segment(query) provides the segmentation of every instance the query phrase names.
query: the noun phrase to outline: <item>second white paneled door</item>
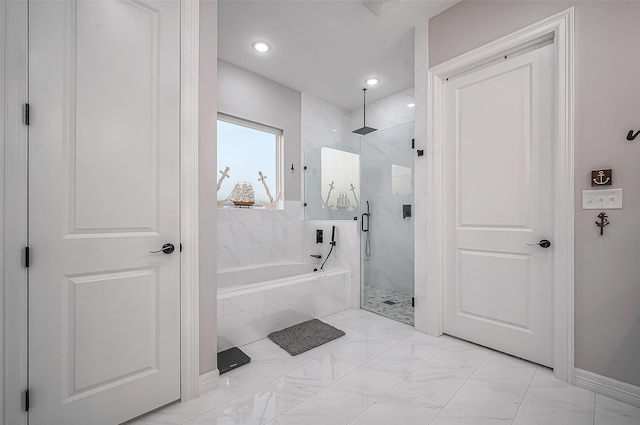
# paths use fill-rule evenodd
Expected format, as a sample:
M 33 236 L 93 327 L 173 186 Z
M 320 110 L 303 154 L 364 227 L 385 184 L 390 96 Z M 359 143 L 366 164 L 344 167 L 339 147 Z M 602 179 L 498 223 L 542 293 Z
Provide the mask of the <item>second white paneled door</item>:
M 552 366 L 552 310 L 553 190 L 553 172 L 552 149 L 554 137 L 554 116 L 553 45 L 546 45 L 525 53 L 513 56 L 446 81 L 443 86 L 444 152 L 444 235 L 443 250 L 444 272 L 444 332 L 483 345 L 545 365 Z M 546 244 L 532 245 L 542 240 L 550 240 L 551 246 L 545 248 Z
M 29 128 L 30 160 L 29 233 L 32 261 L 29 270 L 29 382 L 32 402 L 29 417 L 30 425 L 115 425 L 180 398 L 180 224 L 179 220 L 180 98 L 180 2 L 118 0 L 82 1 L 55 1 L 30 1 L 29 38 L 31 122 Z M 173 253 L 151 253 L 169 242 L 176 247 Z

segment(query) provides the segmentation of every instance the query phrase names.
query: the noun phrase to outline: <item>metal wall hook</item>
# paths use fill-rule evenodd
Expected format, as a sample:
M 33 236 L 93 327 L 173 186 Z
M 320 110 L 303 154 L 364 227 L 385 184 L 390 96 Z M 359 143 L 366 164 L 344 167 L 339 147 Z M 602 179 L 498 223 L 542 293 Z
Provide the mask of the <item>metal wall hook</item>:
M 604 226 L 605 226 L 609 224 L 609 221 L 607 220 L 608 216 L 604 213 L 606 212 L 601 212 L 598 216 L 598 217 L 600 220 L 600 222 L 597 221 L 595 222 L 598 227 L 600 227 L 600 234 L 602 237 Z
M 634 131 L 632 130 L 630 130 L 627 135 L 626 139 L 630 141 L 636 140 L 635 139 L 639 134 L 640 136 L 640 130 L 638 130 L 634 135 Z

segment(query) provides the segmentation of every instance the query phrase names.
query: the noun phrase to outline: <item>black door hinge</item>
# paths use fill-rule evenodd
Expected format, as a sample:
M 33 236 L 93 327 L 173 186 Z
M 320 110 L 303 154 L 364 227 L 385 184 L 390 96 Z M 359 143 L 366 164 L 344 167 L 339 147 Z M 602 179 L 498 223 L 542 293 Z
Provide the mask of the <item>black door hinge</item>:
M 180 242 L 179 247 L 179 252 L 182 252 L 183 248 L 182 249 L 182 245 Z
M 414 149 L 415 149 L 415 139 L 412 139 L 411 144 L 411 148 Z
M 29 126 L 30 124 L 30 106 L 27 102 L 24 106 L 24 121 L 25 125 Z
M 24 256 L 25 267 L 28 268 L 30 267 L 30 249 L 27 245 L 27 247 L 25 247 Z
M 24 393 L 24 407 L 26 412 L 28 412 L 30 407 L 30 400 L 29 391 L 27 388 Z
M 415 307 L 415 299 L 416 298 L 412 297 L 412 307 Z

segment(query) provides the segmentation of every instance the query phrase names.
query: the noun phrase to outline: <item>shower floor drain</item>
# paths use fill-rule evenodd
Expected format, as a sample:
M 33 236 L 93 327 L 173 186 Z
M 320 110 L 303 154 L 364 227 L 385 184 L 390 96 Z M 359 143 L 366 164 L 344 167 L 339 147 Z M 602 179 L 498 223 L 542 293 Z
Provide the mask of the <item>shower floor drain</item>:
M 390 305 L 394 305 L 397 303 L 393 301 L 389 301 L 389 300 L 387 301 L 383 301 L 383 303 Z

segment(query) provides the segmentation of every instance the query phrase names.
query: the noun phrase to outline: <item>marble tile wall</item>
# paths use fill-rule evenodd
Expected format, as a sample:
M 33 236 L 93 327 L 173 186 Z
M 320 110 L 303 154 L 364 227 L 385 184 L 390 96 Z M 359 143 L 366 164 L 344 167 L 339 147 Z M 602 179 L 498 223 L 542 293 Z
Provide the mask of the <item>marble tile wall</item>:
M 217 239 L 218 251 L 218 270 L 233 268 L 277 263 L 296 262 L 300 261 L 300 231 L 303 214 L 302 201 L 285 201 L 285 210 L 218 209 L 218 235 Z
M 329 270 L 339 268 L 351 270 L 351 292 L 352 308 L 360 308 L 360 260 L 359 221 L 323 220 L 306 220 L 302 222 L 301 237 L 301 255 L 306 261 L 310 260 L 319 267 L 325 259 L 330 249 L 330 245 L 332 226 L 336 226 L 336 245 L 330 257 L 325 265 L 325 269 Z M 323 230 L 324 238 L 324 243 L 317 245 L 315 236 L 318 229 Z M 313 254 L 323 255 L 321 259 L 315 259 L 309 256 Z
M 351 118 L 349 112 L 342 109 L 320 98 L 310 95 L 306 93 L 302 93 L 301 106 L 302 152 L 316 149 L 346 140 L 353 137 L 352 131 L 357 127 L 351 128 Z
M 428 221 L 427 208 L 427 188 L 426 183 L 429 177 L 427 171 L 427 159 L 431 153 L 426 151 L 427 137 L 427 80 L 428 64 L 427 60 L 428 54 L 428 23 L 424 21 L 415 28 L 415 124 L 415 148 L 425 150 L 425 156 L 415 158 L 415 183 L 414 189 L 415 195 L 414 227 L 415 264 L 414 262 L 415 278 L 414 284 L 415 288 L 415 326 L 418 331 L 427 332 L 428 322 L 427 315 L 428 311 L 427 282 L 427 275 L 428 267 L 426 254 L 428 250 L 428 242 L 426 238 L 426 233 Z
M 415 103 L 414 96 L 414 88 L 412 87 L 382 99 L 375 102 L 367 103 L 366 110 L 366 122 L 367 126 L 382 130 L 398 126 L 410 122 L 414 121 L 415 113 L 415 108 L 406 107 L 410 103 Z M 362 127 L 363 119 L 363 108 L 361 107 L 350 112 L 349 116 L 350 120 L 349 126 L 352 130 Z

